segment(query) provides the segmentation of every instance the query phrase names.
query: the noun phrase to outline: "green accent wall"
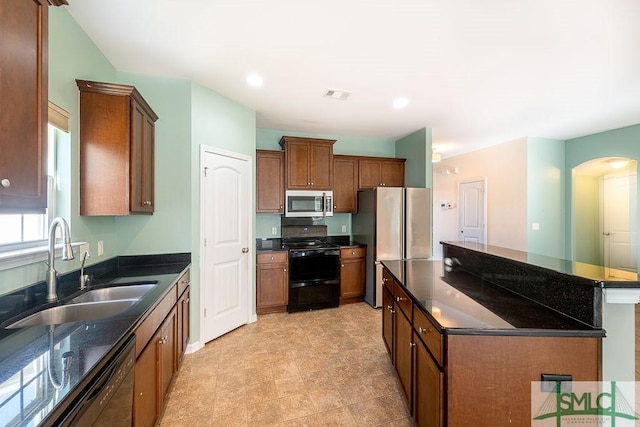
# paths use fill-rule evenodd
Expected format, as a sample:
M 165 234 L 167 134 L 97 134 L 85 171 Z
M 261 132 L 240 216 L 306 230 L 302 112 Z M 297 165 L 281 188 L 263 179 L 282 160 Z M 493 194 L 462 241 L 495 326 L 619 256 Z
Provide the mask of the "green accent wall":
M 604 157 L 625 157 L 640 161 L 640 124 L 626 127 L 595 134 L 573 139 L 567 140 L 565 144 L 565 204 L 566 208 L 565 227 L 565 245 L 567 258 L 573 259 L 574 254 L 572 246 L 574 225 L 573 212 L 578 210 L 572 204 L 571 174 L 573 168 L 589 160 Z M 640 225 L 640 217 L 637 217 L 637 224 Z M 640 260 L 640 247 L 637 252 Z M 637 199 L 640 204 L 640 198 Z
M 572 190 L 574 195 L 573 200 L 573 210 L 577 213 L 573 219 L 575 230 L 575 235 L 579 237 L 579 244 L 575 245 L 573 260 L 581 262 L 599 265 L 603 262 L 601 254 L 601 240 L 597 237 L 599 233 L 599 218 L 600 202 L 599 198 L 600 190 L 600 177 L 574 175 Z
M 564 141 L 544 138 L 527 138 L 527 248 L 528 252 L 559 258 L 564 258 L 564 235 L 563 231 L 565 211 L 564 182 Z M 538 230 L 532 230 L 532 223 L 540 224 Z
M 432 133 L 430 128 L 423 128 L 396 141 L 395 146 L 395 157 L 406 159 L 405 166 L 405 185 L 409 187 L 432 188 L 433 184 L 431 155 L 432 151 Z

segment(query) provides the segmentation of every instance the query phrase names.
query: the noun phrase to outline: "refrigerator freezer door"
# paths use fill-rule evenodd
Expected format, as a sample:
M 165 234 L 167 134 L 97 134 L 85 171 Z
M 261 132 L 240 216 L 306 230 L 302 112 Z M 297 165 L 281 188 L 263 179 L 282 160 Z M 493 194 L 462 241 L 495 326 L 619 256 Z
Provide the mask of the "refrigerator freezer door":
M 386 260 L 395 260 L 403 258 L 404 237 L 404 188 L 379 187 L 375 189 L 376 195 L 376 241 L 375 258 L 377 261 Z
M 406 259 L 423 258 L 431 258 L 431 196 L 430 189 L 422 188 L 406 188 L 406 193 L 405 226 L 406 230 L 405 245 L 405 252 L 404 256 Z

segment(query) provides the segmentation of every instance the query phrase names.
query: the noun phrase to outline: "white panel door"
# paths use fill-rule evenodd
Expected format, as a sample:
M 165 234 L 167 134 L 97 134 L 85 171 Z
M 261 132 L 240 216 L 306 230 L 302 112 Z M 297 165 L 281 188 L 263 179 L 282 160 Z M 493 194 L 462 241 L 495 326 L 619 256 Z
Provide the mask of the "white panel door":
M 482 244 L 486 242 L 485 211 L 485 198 L 486 196 L 484 180 L 476 180 L 478 181 L 463 182 L 459 184 L 459 240 L 469 243 L 477 243 Z
M 637 273 L 637 245 L 635 227 L 636 213 L 635 190 L 636 176 L 624 176 L 604 177 L 603 208 L 604 214 L 603 223 L 604 253 L 604 265 L 612 277 L 625 276 L 623 272 Z M 612 271 L 608 268 L 615 269 Z
M 202 293 L 201 306 L 203 310 L 202 341 L 207 342 L 249 322 L 249 303 L 248 296 L 250 287 L 249 262 L 249 202 L 251 198 L 250 183 L 250 163 L 248 157 L 238 154 L 202 149 L 202 202 L 203 206 L 201 223 L 203 236 L 202 278 L 201 287 Z

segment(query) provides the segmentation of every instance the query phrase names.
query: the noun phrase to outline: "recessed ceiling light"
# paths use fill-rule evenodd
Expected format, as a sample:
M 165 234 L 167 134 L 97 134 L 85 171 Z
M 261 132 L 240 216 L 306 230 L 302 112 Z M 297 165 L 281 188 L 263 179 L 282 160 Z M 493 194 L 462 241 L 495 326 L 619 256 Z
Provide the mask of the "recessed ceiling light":
M 408 105 L 409 101 L 407 98 L 403 97 L 399 97 L 394 100 L 392 105 L 394 109 L 402 109 L 406 107 Z
M 262 77 L 255 73 L 248 76 L 247 76 L 246 80 L 249 85 L 253 87 L 260 87 L 262 86 L 264 82 Z
M 626 166 L 629 162 L 628 160 L 622 159 L 614 159 L 608 161 L 610 167 L 614 169 L 620 169 Z

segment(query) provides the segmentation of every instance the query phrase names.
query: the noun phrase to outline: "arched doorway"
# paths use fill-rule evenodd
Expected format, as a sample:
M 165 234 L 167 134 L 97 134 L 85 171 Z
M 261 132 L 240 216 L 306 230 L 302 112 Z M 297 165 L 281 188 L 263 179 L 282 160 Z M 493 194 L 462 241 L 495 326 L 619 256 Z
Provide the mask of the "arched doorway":
M 586 263 L 604 266 L 612 278 L 625 279 L 637 279 L 637 163 L 634 159 L 615 157 L 606 157 L 588 161 L 579 165 L 572 170 L 573 202 L 573 243 L 574 260 Z

